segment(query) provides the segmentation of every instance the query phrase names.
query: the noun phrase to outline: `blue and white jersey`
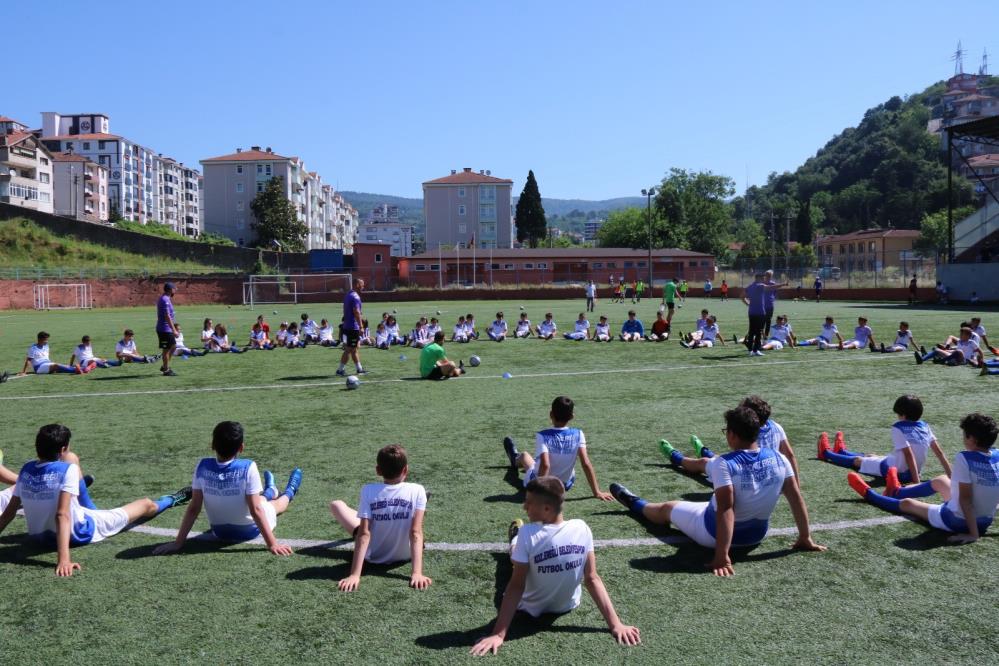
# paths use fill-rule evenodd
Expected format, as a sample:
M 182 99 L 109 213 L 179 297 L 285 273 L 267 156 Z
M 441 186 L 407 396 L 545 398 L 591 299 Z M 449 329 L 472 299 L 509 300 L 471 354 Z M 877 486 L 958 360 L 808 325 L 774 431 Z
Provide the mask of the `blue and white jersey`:
M 25 464 L 20 471 L 12 494 L 20 498 L 27 523 L 27 532 L 33 537 L 47 540 L 55 538 L 57 529 L 56 518 L 60 494 L 64 491 L 70 495 L 71 537 L 71 544 L 87 544 L 93 539 L 95 528 L 94 520 L 84 512 L 78 501 L 80 478 L 80 469 L 77 465 L 59 461 L 48 462 L 32 461 Z
M 212 528 L 231 535 L 236 535 L 245 531 L 247 538 L 254 538 L 259 533 L 248 507 L 246 496 L 259 495 L 263 490 L 260 474 L 254 460 L 236 458 L 226 462 L 220 462 L 215 458 L 204 458 L 198 464 L 193 476 L 192 489 L 202 491 L 204 498 L 204 508 Z
M 426 328 L 427 334 L 427 338 L 431 340 L 433 339 L 437 332 L 442 330 L 440 326 L 436 324 L 429 324 Z
M 955 518 L 959 521 L 966 521 L 966 516 L 961 512 L 959 487 L 961 483 L 972 484 L 972 498 L 976 521 L 981 531 L 987 528 L 992 522 L 999 504 L 999 450 L 992 448 L 988 454 L 978 451 L 961 451 L 955 456 L 952 468 L 952 490 L 951 497 L 941 510 L 941 517 L 946 524 L 951 524 L 951 519 Z
M 589 321 L 584 319 L 583 321 L 577 320 L 575 322 L 575 333 L 585 333 L 590 327 Z
M 823 324 L 820 332 L 818 338 L 825 340 L 827 342 L 831 342 L 834 337 L 838 334 L 838 327 L 834 324 Z
M 308 319 L 302 323 L 300 328 L 302 335 L 313 336 L 317 336 L 318 326 L 316 322 L 312 319 Z
M 428 342 L 433 339 L 428 335 L 428 327 L 424 326 L 418 326 L 412 330 L 411 335 L 411 339 L 418 342 Z
M 700 331 L 704 329 L 707 325 L 707 318 L 699 318 L 696 322 L 696 330 Z
M 551 428 L 540 431 L 536 434 L 535 464 L 534 469 L 536 475 L 538 471 L 542 454 L 548 453 L 549 469 L 548 474 L 559 478 L 566 487 L 574 482 L 574 472 L 577 455 L 579 450 L 586 447 L 585 437 L 582 431 L 576 428 Z
M 465 339 L 468 337 L 468 333 L 465 327 L 464 323 L 459 323 L 454 326 L 453 331 L 453 338 L 458 339 Z
M 595 330 L 595 336 L 610 336 L 610 329 L 609 324 L 605 323 L 597 323 Z
M 932 442 L 935 441 L 935 437 L 929 425 L 924 420 L 914 421 L 901 420 L 893 424 L 891 431 L 893 450 L 886 459 L 888 466 L 895 466 L 900 473 L 910 471 L 904 455 L 904 449 L 910 449 L 915 459 L 917 468 L 920 472 L 924 465 Z
M 896 338 L 892 346 L 900 346 L 908 349 L 909 345 L 913 342 L 913 337 L 910 330 L 898 330 Z
M 137 347 L 134 338 L 127 341 L 125 339 L 121 339 L 116 345 L 116 354 L 137 355 Z
M 494 335 L 506 335 L 508 328 L 508 323 L 504 320 L 494 320 L 490 326 L 490 332 Z
M 778 452 L 782 441 L 786 440 L 786 433 L 780 424 L 769 418 L 766 423 L 761 427 L 758 437 L 758 446 L 762 449 L 771 449 Z
M 523 319 L 517 321 L 516 328 L 516 333 L 520 333 L 522 334 L 530 331 L 531 323 L 529 319 Z
M 80 364 L 86 364 L 95 359 L 95 356 L 92 349 L 92 345 L 80 343 L 75 349 L 75 355 Z M 180 344 L 179 340 L 177 344 Z
M 551 320 L 546 319 L 542 321 L 539 325 L 539 329 L 542 335 L 554 334 L 557 330 L 557 326 L 553 319 Z
M 319 328 L 318 334 L 320 342 L 333 342 L 335 338 L 335 332 L 333 327 L 329 325 Z
M 771 327 L 770 340 L 777 341 L 787 345 L 790 337 L 793 331 L 789 324 L 778 324 Z
M 42 366 L 51 363 L 49 356 L 49 346 L 47 343 L 43 345 L 38 345 L 37 343 L 29 346 L 27 353 L 27 357 L 30 361 L 33 369 L 37 371 Z
M 399 327 L 397 323 L 395 324 L 386 324 L 385 329 L 389 337 L 389 339 L 393 340 L 401 337 Z M 376 334 L 377 337 L 377 331 Z
M 376 330 L 375 337 L 375 344 L 378 345 L 389 344 L 390 338 L 390 333 L 387 328 L 383 328 L 379 330 Z
M 250 335 L 250 339 L 255 342 L 263 342 L 266 338 L 266 333 L 261 329 L 259 330 L 251 330 Z
M 711 325 L 706 325 L 702 330 L 702 335 L 701 339 L 704 341 L 713 341 L 717 339 L 719 333 L 719 329 L 716 323 Z
M 759 543 L 767 533 L 770 517 L 780 497 L 785 480 L 794 476 L 791 465 L 784 455 L 771 449 L 734 451 L 714 457 L 708 462 L 706 471 L 715 489 L 732 485 L 734 496 L 734 524 L 733 545 L 753 545 Z M 717 537 L 716 512 L 716 500 L 713 494 L 705 514 L 705 526 L 712 537 Z
M 855 334 L 854 339 L 862 346 L 866 346 L 870 338 L 873 334 L 871 327 L 867 325 L 855 327 Z
M 977 333 L 973 330 L 971 334 L 970 341 L 975 343 L 976 345 L 981 346 L 982 343 L 981 338 Z

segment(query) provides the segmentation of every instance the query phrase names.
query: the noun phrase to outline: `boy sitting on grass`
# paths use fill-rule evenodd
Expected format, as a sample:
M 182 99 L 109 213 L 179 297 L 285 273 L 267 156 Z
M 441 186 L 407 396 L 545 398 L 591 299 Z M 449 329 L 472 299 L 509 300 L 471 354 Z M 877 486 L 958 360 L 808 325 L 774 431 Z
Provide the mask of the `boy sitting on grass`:
M 0 450 L 0 484 L 4 484 L 10 486 L 0 491 L 0 514 L 4 511 L 12 498 L 14 489 L 17 479 L 17 474 L 6 468 L 3 464 L 4 459 L 2 450 Z
M 817 346 L 821 349 L 825 349 L 832 344 L 833 337 L 837 338 L 839 348 L 842 348 L 844 341 L 835 324 L 832 316 L 826 316 L 819 335 L 813 338 L 797 342 L 797 346 L 801 347 L 808 346 Z
M 868 486 L 858 474 L 850 473 L 847 478 L 850 486 L 868 502 L 886 511 L 914 516 L 935 528 L 952 534 L 948 540 L 953 543 L 966 544 L 978 540 L 992 523 L 999 504 L 999 451 L 992 447 L 999 433 L 999 427 L 993 418 L 979 413 L 972 413 L 961 419 L 965 450 L 955 454 L 952 474 L 938 476 L 930 481 L 907 487 L 889 484 L 885 495 L 879 494 Z M 929 504 L 912 498 L 927 497 L 938 492 L 944 500 L 944 504 Z M 956 494 L 953 486 L 957 483 Z
M 81 344 L 77 345 L 69 362 L 69 366 L 74 367 L 80 366 L 82 373 L 87 373 L 96 368 L 104 368 L 120 366 L 122 362 L 118 360 L 108 360 L 96 356 L 93 352 L 90 335 L 84 335 L 81 340 Z M 178 345 L 178 353 L 181 347 Z
M 99 510 L 90 499 L 77 456 L 69 450 L 71 435 L 70 429 L 57 423 L 40 427 L 35 440 L 37 460 L 25 464 L 20 471 L 10 500 L 0 516 L 0 534 L 23 506 L 29 536 L 56 547 L 58 556 L 56 576 L 67 577 L 82 568 L 70 559 L 70 547 L 99 542 L 120 532 L 134 522 L 152 517 L 191 498 L 191 488 L 185 488 L 175 494 L 162 496 L 156 500 L 140 499 L 115 509 Z
M 138 352 L 134 337 L 134 330 L 125 328 L 122 339 L 116 345 L 116 358 L 123 363 L 151 363 L 161 358 L 157 355 L 144 355 Z
M 509 437 L 504 437 L 503 444 L 512 469 L 516 472 L 523 470 L 525 474 L 523 483 L 526 487 L 532 479 L 543 476 L 553 476 L 559 479 L 566 491 L 573 487 L 575 479 L 575 464 L 578 457 L 594 497 L 604 501 L 613 501 L 613 496 L 609 493 L 600 490 L 595 471 L 588 457 L 585 436 L 581 430 L 567 427 L 574 416 L 574 402 L 566 396 L 560 396 L 553 400 L 549 416 L 553 427 L 541 431 L 536 434 L 535 456 L 517 450 L 514 440 Z
M 340 499 L 331 502 L 330 511 L 341 527 L 354 537 L 355 546 L 350 575 L 339 582 L 338 586 L 341 591 L 353 591 L 359 588 L 364 562 L 383 564 L 412 560 L 412 571 L 409 586 L 419 590 L 428 589 L 433 580 L 423 575 L 423 523 L 427 502 L 426 491 L 422 485 L 406 482 L 408 471 L 408 461 L 405 449 L 399 445 L 387 445 L 377 453 L 376 472 L 384 481 L 362 486 L 357 512 Z
M 725 577 L 735 575 L 729 552 L 731 547 L 749 547 L 761 543 L 768 530 L 770 517 L 781 494 L 785 496 L 793 514 L 799 537 L 792 547 L 797 550 L 824 551 L 825 547 L 811 540 L 807 508 L 798 488 L 790 462 L 777 450 L 760 448 L 757 442 L 761 424 L 755 412 L 747 407 L 740 406 L 725 413 L 726 427 L 724 431 L 731 452 L 713 457 L 707 464 L 706 474 L 715 488 L 710 502 L 671 501 L 654 504 L 639 497 L 620 484 L 611 484 L 610 488 L 615 498 L 636 515 L 660 525 L 672 523 L 689 538 L 701 546 L 714 549 L 714 557 L 707 566 L 717 576 Z
M 909 328 L 909 323 L 906 321 L 900 321 L 895 341 L 889 346 L 881 344 L 880 349 L 882 353 L 889 353 L 908 352 L 910 343 L 914 349 L 921 349 L 915 341 L 912 333 Z
M 891 428 L 893 450 L 887 457 L 852 452 L 846 448 L 842 431 L 836 433 L 834 446 L 830 449 L 827 433 L 823 432 L 818 439 L 818 458 L 839 466 L 856 470 L 865 475 L 890 479 L 889 483 L 920 483 L 920 475 L 929 451 L 933 452 L 948 475 L 950 474 L 950 466 L 929 425 L 921 419 L 924 405 L 916 395 L 905 395 L 898 398 L 893 405 L 893 411 L 899 419 Z
M 265 471 L 263 483 L 255 461 L 237 458 L 244 448 L 244 430 L 240 422 L 222 421 L 215 426 L 212 436 L 212 448 L 216 457 L 203 458 L 196 467 L 193 478 L 191 502 L 184 516 L 175 541 L 157 547 L 153 552 L 158 555 L 178 552 L 182 549 L 193 526 L 203 507 L 208 517 L 211 531 L 219 540 L 234 542 L 248 541 L 261 536 L 272 554 L 283 556 L 292 554 L 291 548 L 278 542 L 272 533 L 277 523 L 277 516 L 285 512 L 301 486 L 302 472 L 298 467 L 292 471 L 283 494 L 279 494 L 271 471 Z
M 30 346 L 27 352 L 23 366 L 17 376 L 23 376 L 27 375 L 29 367 L 38 375 L 56 373 L 81 374 L 83 369 L 78 365 L 64 365 L 55 363 L 50 360 L 48 343 L 50 336 L 46 331 L 41 331 L 37 334 L 36 343 Z M 2 379 L 7 380 L 5 372 Z
M 563 614 L 575 609 L 581 601 L 581 585 L 585 584 L 588 592 L 604 618 L 615 640 L 622 645 L 639 645 L 641 633 L 637 627 L 625 625 L 620 621 L 601 578 L 597 572 L 591 530 L 582 519 L 565 520 L 562 511 L 565 490 L 561 481 L 553 476 L 542 476 L 529 481 L 523 507 L 531 523 L 524 525 L 520 519 L 513 522 L 507 534 L 511 542 L 510 554 L 513 568 L 492 633 L 478 641 L 471 649 L 471 654 L 479 656 L 498 652 L 517 613 L 522 612 L 534 619 L 546 613 Z
M 923 354 L 916 350 L 914 354 L 917 364 L 922 364 L 926 361 L 932 360 L 933 362 L 951 366 L 959 366 L 967 364 L 976 367 L 984 366 L 984 359 L 979 345 L 972 339 L 973 333 L 972 329 L 968 327 L 961 327 L 960 336 L 953 349 L 948 349 L 936 347 Z

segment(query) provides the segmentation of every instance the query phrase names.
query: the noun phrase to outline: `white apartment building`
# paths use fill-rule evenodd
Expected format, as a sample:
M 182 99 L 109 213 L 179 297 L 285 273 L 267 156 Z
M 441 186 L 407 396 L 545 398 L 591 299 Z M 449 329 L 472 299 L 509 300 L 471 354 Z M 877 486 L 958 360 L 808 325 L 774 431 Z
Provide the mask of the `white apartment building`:
M 28 128 L 25 124 L 11 118 L 1 115 L 0 116 L 0 135 L 3 135 L 22 132 L 29 132 Z
M 0 135 L 0 202 L 50 213 L 54 212 L 53 197 L 53 174 L 52 155 L 32 133 L 19 130 Z M 23 126 L 15 121 L 9 121 L 18 125 Z
M 359 226 L 357 241 L 368 243 L 377 242 L 389 244 L 391 248 L 391 256 L 398 257 L 410 257 L 413 253 L 413 226 L 394 222 L 381 222 L 377 223 L 366 223 Z
M 74 218 L 79 220 L 98 223 L 107 222 L 109 218 L 108 189 L 108 169 L 80 155 L 70 152 L 53 154 L 54 208 L 55 214 Z

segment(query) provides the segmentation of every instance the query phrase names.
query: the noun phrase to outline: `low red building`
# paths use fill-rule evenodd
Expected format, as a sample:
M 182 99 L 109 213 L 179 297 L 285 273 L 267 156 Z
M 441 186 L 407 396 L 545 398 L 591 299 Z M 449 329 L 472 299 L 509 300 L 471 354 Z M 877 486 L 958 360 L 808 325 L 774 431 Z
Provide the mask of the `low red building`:
M 392 290 L 398 282 L 399 264 L 399 258 L 391 256 L 391 244 L 378 242 L 355 242 L 353 246 L 352 263 L 350 269 L 354 278 L 361 278 L 365 280 L 367 289 L 374 290 Z
M 555 248 L 474 250 L 469 248 L 429 252 L 398 259 L 398 284 L 428 287 L 458 284 L 540 284 L 582 282 L 592 279 L 599 285 L 606 285 L 613 276 L 617 281 L 623 276 L 626 281 L 649 280 L 648 250 L 621 248 Z M 678 249 L 659 249 L 652 252 L 653 276 L 658 281 L 673 277 L 699 282 L 715 275 L 715 261 L 713 255 Z

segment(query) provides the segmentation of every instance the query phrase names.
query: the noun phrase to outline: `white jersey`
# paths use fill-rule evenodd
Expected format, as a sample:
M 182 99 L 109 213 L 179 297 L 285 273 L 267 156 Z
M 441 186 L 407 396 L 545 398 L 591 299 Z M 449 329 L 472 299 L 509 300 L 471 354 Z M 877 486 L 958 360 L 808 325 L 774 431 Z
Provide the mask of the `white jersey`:
M 386 325 L 385 330 L 388 335 L 390 339 L 400 338 L 400 330 L 398 324 L 394 324 L 390 325 Z M 376 339 L 378 334 L 376 333 Z
M 86 344 L 80 343 L 75 349 L 75 356 L 80 364 L 84 364 L 88 363 L 96 358 L 93 352 L 91 344 Z M 179 340 L 177 344 L 181 344 Z
M 770 419 L 761 427 L 758 437 L 758 446 L 762 449 L 771 449 L 779 452 L 781 442 L 787 439 L 785 431 L 780 424 Z
M 285 337 L 285 344 L 290 347 L 297 346 L 300 342 L 300 338 L 297 332 L 288 331 Z
M 900 346 L 908 349 L 909 345 L 913 342 L 913 337 L 911 331 L 907 330 L 906 331 L 898 330 L 897 335 L 893 346 Z
M 575 333 L 585 333 L 590 327 L 589 321 L 585 320 L 581 321 L 577 320 L 575 323 Z
M 529 332 L 531 327 L 531 323 L 529 319 L 522 320 L 518 320 L 516 327 L 516 333 L 524 333 Z
M 554 334 L 557 330 L 557 326 L 553 320 L 549 320 L 545 319 L 539 324 L 539 328 L 540 332 L 544 335 Z
M 871 327 L 867 325 L 855 327 L 855 334 L 854 339 L 862 346 L 867 346 L 869 340 L 873 333 Z
M 464 324 L 456 324 L 453 329 L 453 337 L 458 338 L 467 338 L 468 334 L 466 328 Z
M 886 459 L 888 467 L 897 467 L 899 473 L 910 471 L 904 454 L 904 449 L 910 449 L 916 462 L 917 470 L 921 471 L 925 463 L 930 446 L 935 438 L 931 429 L 925 421 L 912 421 L 902 420 L 893 424 L 891 431 L 893 450 Z
M 771 449 L 734 451 L 711 458 L 707 464 L 706 472 L 715 489 L 733 486 L 735 522 L 732 545 L 752 545 L 760 542 L 765 536 L 768 529 L 769 519 L 781 494 L 785 480 L 794 476 L 791 465 L 784 455 Z M 716 500 L 713 494 L 704 518 L 706 528 L 712 537 L 717 537 L 716 520 Z
M 250 339 L 255 342 L 264 342 L 266 339 L 266 333 L 261 329 L 259 330 L 251 330 L 250 335 Z
M 283 343 L 287 341 L 288 332 L 287 329 L 279 329 L 276 335 L 276 339 L 279 343 Z
M 207 347 L 210 340 L 214 333 L 214 329 L 204 329 L 201 334 L 201 340 L 203 345 Z
M 411 333 L 411 338 L 418 342 L 427 342 L 432 339 L 428 334 L 428 327 L 422 326 L 413 329 Z
M 979 324 L 979 325 L 973 328 L 973 332 L 980 338 L 983 337 L 987 337 L 987 332 L 983 325 Z
M 490 327 L 490 331 L 493 335 L 497 335 L 506 334 L 508 330 L 508 323 L 504 320 L 495 320 Z
M 78 500 L 81 475 L 78 465 L 59 461 L 46 462 L 32 461 L 22 466 L 12 495 L 20 498 L 26 520 L 28 533 L 34 537 L 55 538 L 57 529 L 56 516 L 61 492 L 67 492 L 71 497 L 70 504 L 71 530 L 72 540 L 85 543 L 90 541 L 94 534 L 94 523 L 85 513 Z
M 178 331 L 175 336 L 175 344 L 178 349 L 187 349 L 186 345 L 185 345 L 183 333 Z
M 980 531 L 990 525 L 999 506 L 999 450 L 992 448 L 988 454 L 978 451 L 961 451 L 955 456 L 952 468 L 952 490 L 951 497 L 941 511 L 944 522 L 948 522 L 948 513 L 959 520 L 966 520 L 960 506 L 959 483 L 972 484 L 972 498 L 976 521 Z
M 524 592 L 517 608 L 535 617 L 545 613 L 564 613 L 578 607 L 581 597 L 581 587 L 586 561 L 593 550 L 593 538 L 589 527 L 583 520 L 573 519 L 557 524 L 530 523 L 520 528 L 510 555 L 512 562 L 529 566 Z
M 469 334 L 470 335 L 474 334 L 475 328 L 475 323 L 474 319 L 466 319 L 465 327 Z
M 375 344 L 377 345 L 388 344 L 390 334 L 388 330 L 383 328 L 382 330 L 376 330 L 375 337 Z
M 576 428 L 558 428 L 554 427 L 540 431 L 536 434 L 535 463 L 533 470 L 535 477 L 540 467 L 541 455 L 548 453 L 549 470 L 547 474 L 559 478 L 567 488 L 574 482 L 574 474 L 575 464 L 579 449 L 586 448 L 585 436 L 582 431 Z
M 716 340 L 719 333 L 719 329 L 716 323 L 711 325 L 706 325 L 702 330 L 702 334 L 701 341 L 712 341 Z
M 423 485 L 408 482 L 394 484 L 376 483 L 367 484 L 362 487 L 357 517 L 368 520 L 371 537 L 365 560 L 374 563 L 386 563 L 403 561 L 411 559 L 410 533 L 415 511 L 426 511 L 427 499 Z
M 221 336 L 214 334 L 211 339 L 213 344 L 219 347 L 227 347 L 230 345 L 229 340 L 227 334 Z
M 821 331 L 817 337 L 824 340 L 827 342 L 831 342 L 834 337 L 838 334 L 838 327 L 834 324 L 823 324 Z
M 313 336 L 319 335 L 317 334 L 318 327 L 317 323 L 313 319 L 309 319 L 302 323 L 300 328 L 301 328 L 302 335 Z
M 134 339 L 127 341 L 123 339 L 116 344 L 116 353 L 130 355 L 137 355 L 137 347 Z
M 962 352 L 966 361 L 969 361 L 976 358 L 976 354 L 980 349 L 979 344 L 972 340 L 964 341 L 958 340 L 956 344 L 956 349 Z
M 770 340 L 778 341 L 784 344 L 788 344 L 791 334 L 794 332 L 789 324 L 778 324 L 771 327 L 770 336 Z
M 204 498 L 204 507 L 210 525 L 221 532 L 234 533 L 244 532 L 244 536 L 251 538 L 257 535 L 257 528 L 249 510 L 246 497 L 262 494 L 263 490 L 261 479 L 256 463 L 251 460 L 238 458 L 221 463 L 215 458 L 204 458 L 198 464 L 193 474 L 192 489 L 202 491 Z
M 707 318 L 699 318 L 696 322 L 696 330 L 700 331 L 704 329 L 707 325 Z
M 431 324 L 426 327 L 427 339 L 433 339 L 437 332 L 441 331 L 441 327 L 438 325 Z
M 597 323 L 595 330 L 595 335 L 600 336 L 610 336 L 610 331 L 609 324 L 605 323 Z
M 596 288 L 595 284 L 589 284 L 586 288 L 586 296 L 589 298 L 596 298 Z
M 973 342 L 977 345 L 981 346 L 981 339 L 979 335 L 974 331 L 971 332 L 970 340 Z

